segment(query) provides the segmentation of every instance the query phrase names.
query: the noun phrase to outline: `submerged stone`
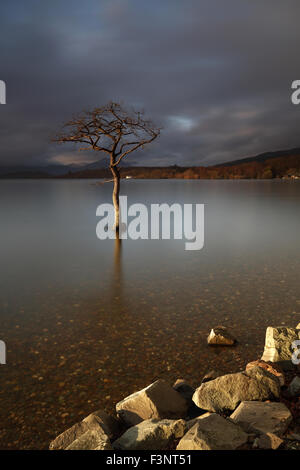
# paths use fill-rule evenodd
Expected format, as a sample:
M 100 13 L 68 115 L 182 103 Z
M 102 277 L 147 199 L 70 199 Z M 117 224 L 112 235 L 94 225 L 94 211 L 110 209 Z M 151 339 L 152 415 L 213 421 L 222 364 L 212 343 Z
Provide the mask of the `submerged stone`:
M 216 345 L 231 346 L 235 344 L 236 343 L 236 339 L 229 332 L 226 327 L 220 326 L 219 326 L 212 329 L 207 339 L 207 343 L 210 345 Z

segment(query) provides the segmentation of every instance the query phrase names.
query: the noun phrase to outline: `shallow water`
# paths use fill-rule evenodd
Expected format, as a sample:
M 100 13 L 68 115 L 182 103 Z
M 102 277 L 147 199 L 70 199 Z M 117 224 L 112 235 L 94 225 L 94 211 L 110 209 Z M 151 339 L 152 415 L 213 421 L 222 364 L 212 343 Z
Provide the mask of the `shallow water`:
M 197 387 L 203 374 L 212 367 L 228 373 L 241 370 L 248 360 L 256 359 L 262 352 L 266 325 L 275 324 L 297 324 L 300 320 L 300 281 L 299 230 L 300 183 L 296 181 L 272 181 L 136 180 L 122 181 L 122 194 L 127 195 L 129 203 L 192 203 L 205 204 L 205 245 L 201 251 L 185 251 L 183 240 L 123 240 L 121 246 L 112 240 L 100 241 L 96 236 L 96 209 L 99 204 L 111 201 L 111 184 L 96 185 L 90 180 L 0 181 L 1 246 L 0 317 L 0 338 L 7 344 L 7 364 L 0 366 L 0 448 L 46 448 L 53 437 L 97 408 L 112 410 L 116 401 L 160 377 L 172 382 L 181 376 Z M 238 347 L 213 349 L 206 347 L 206 337 L 211 327 L 219 324 L 228 325 L 239 341 Z

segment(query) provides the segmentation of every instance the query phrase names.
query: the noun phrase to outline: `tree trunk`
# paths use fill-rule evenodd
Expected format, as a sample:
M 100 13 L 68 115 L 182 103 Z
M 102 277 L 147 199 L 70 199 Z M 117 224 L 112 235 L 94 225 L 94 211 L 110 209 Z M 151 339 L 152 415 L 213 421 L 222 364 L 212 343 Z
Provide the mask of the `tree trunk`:
M 114 227 L 116 232 L 119 233 L 120 218 L 119 209 L 119 201 L 120 181 L 120 174 L 118 169 L 116 166 L 110 165 L 110 168 L 113 175 L 113 180 L 114 184 L 113 189 L 113 193 L 112 198 L 115 211 L 115 222 Z

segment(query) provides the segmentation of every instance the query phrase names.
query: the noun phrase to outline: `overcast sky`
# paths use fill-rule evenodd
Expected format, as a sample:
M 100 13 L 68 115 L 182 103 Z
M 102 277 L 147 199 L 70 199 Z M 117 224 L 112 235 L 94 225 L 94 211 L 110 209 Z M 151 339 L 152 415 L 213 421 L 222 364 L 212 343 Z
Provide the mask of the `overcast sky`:
M 76 152 L 72 148 L 50 144 L 50 137 L 73 113 L 114 100 L 146 110 L 147 115 L 164 127 L 161 137 L 149 149 L 132 155 L 131 159 L 142 164 L 205 165 L 244 157 L 266 151 L 300 146 L 300 106 L 291 105 L 291 82 L 300 78 L 299 30 L 300 0 L 35 0 L 1 0 L 0 12 L 0 79 L 5 80 L 7 87 L 7 105 L 0 105 L 0 165 L 66 163 L 86 162 L 99 159 L 100 154 Z

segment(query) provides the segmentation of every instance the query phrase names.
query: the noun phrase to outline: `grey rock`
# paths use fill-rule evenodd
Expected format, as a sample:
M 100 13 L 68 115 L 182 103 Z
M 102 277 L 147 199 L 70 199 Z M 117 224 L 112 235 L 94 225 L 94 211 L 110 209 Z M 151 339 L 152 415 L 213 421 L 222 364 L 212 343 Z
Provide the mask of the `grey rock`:
M 196 424 L 188 431 L 180 441 L 177 447 L 177 450 L 235 450 L 246 444 L 248 440 L 248 435 L 238 426 L 226 419 L 216 414 L 212 414 L 204 418 L 198 420 Z
M 92 413 L 88 416 L 82 421 L 75 424 L 70 428 L 65 431 L 55 438 L 50 444 L 49 449 L 52 450 L 60 450 L 65 449 L 72 444 L 75 440 L 79 439 L 82 435 L 89 431 L 96 431 L 102 434 L 106 434 L 110 439 L 114 439 L 119 436 L 122 431 L 122 427 L 120 423 L 118 423 L 116 419 L 112 417 L 102 410 L 99 410 Z
M 162 420 L 148 419 L 130 428 L 117 440 L 113 444 L 114 449 L 119 450 L 162 450 L 167 448 L 170 442 L 180 438 L 185 434 L 186 424 L 184 420 L 167 420 L 169 419 Z
M 119 417 L 127 424 L 131 426 L 135 425 L 144 420 L 151 419 L 178 419 L 186 416 L 188 406 L 186 400 L 175 390 L 163 380 L 160 379 L 141 390 L 127 397 L 116 405 L 116 410 Z
M 210 333 L 207 339 L 207 341 L 209 345 L 216 345 L 231 346 L 235 344 L 236 340 L 227 329 L 227 328 L 222 326 L 218 326 L 212 329 L 211 329 Z
M 50 444 L 49 449 L 52 450 L 59 450 L 66 449 L 73 441 L 77 439 L 91 428 L 89 427 L 88 423 L 80 422 L 75 424 L 70 428 L 65 431 L 55 438 Z
M 187 421 L 186 424 L 186 429 L 187 431 L 193 427 L 198 421 L 199 420 L 203 419 L 211 415 L 213 413 L 207 412 L 205 412 L 205 413 Z
M 265 344 L 264 351 L 263 355 L 261 359 L 265 361 L 278 362 L 283 363 L 288 362 L 292 365 L 292 353 L 293 355 L 292 343 L 296 340 L 300 340 L 300 329 L 295 328 L 281 327 L 268 327 L 266 331 Z
M 279 398 L 280 394 L 280 378 L 271 372 L 259 366 L 260 367 L 254 367 L 249 370 L 245 371 L 244 373 L 250 377 L 255 379 L 260 382 L 264 383 L 268 385 L 271 391 L 271 396 L 273 393 L 273 397 Z
M 211 412 L 220 412 L 228 410 L 233 410 L 238 406 L 240 402 L 245 401 L 259 400 L 261 401 L 279 397 L 280 393 L 280 385 L 278 379 L 267 371 L 258 367 L 254 367 L 251 371 L 224 375 L 213 380 L 202 384 L 195 392 L 193 396 L 193 401 L 198 407 Z
M 89 430 L 83 434 L 77 439 L 72 442 L 65 450 L 113 450 L 109 439 L 107 435 L 100 431 L 93 430 Z
M 260 367 L 275 375 L 278 379 L 280 383 L 281 386 L 284 386 L 285 382 L 285 379 L 284 374 L 282 369 L 278 364 L 272 363 L 268 363 L 262 360 L 256 360 L 247 364 L 245 371 L 247 372 L 250 370 L 255 367 Z
M 234 411 L 230 417 L 231 420 L 240 425 L 246 430 L 257 430 L 266 433 L 272 433 L 281 436 L 287 429 L 292 420 L 292 416 L 289 410 L 283 403 L 277 402 L 258 402 L 253 401 L 249 402 L 244 402 L 240 404 L 238 408 Z
M 90 429 L 97 429 L 97 425 L 101 427 L 106 435 L 112 440 L 117 439 L 124 430 L 124 427 L 120 421 L 114 417 L 102 410 L 97 410 L 89 415 L 83 419 L 83 423 L 87 423 Z

